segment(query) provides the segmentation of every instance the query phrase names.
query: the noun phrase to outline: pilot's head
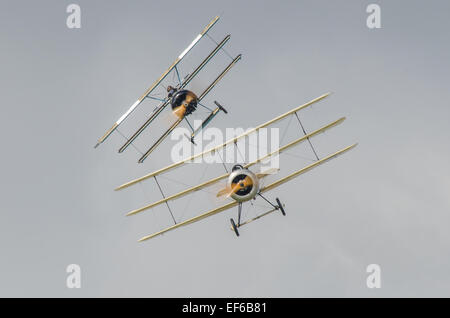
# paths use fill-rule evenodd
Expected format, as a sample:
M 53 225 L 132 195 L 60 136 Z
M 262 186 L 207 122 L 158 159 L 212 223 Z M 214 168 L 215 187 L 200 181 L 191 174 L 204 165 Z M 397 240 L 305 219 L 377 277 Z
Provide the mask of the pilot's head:
M 169 85 L 167 88 L 168 96 L 168 97 L 172 97 L 173 95 L 177 90 L 177 89 Z

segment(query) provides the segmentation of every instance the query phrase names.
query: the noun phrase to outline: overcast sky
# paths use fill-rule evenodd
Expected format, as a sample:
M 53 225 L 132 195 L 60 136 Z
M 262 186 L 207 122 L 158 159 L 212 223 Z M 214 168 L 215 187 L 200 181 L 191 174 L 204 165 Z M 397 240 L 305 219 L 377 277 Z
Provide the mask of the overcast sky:
M 381 7 L 381 29 L 368 29 L 366 8 L 373 1 L 209 1 L 49 1 L 3 1 L 0 14 L 2 111 L 1 199 L 0 244 L 0 296 L 77 297 L 123 296 L 168 297 L 300 297 L 305 296 L 350 297 L 450 296 L 450 232 L 449 112 L 449 1 L 376 1 Z M 171 220 L 165 205 L 132 217 L 125 217 L 126 212 L 162 197 L 152 180 L 123 192 L 112 191 L 117 185 L 171 163 L 169 154 L 174 142 L 168 140 L 142 164 L 136 164 L 140 154 L 132 147 L 122 154 L 116 152 L 125 140 L 117 133 L 95 150 L 94 143 L 162 73 L 216 14 L 222 18 L 209 34 L 217 41 L 231 33 L 226 49 L 230 55 L 242 54 L 242 59 L 205 100 L 206 105 L 218 99 L 230 112 L 218 115 L 211 125 L 218 128 L 255 126 L 329 91 L 334 94 L 300 115 L 309 132 L 345 115 L 345 123 L 312 140 L 321 157 L 358 141 L 359 147 L 267 194 L 271 200 L 278 196 L 286 205 L 287 217 L 277 212 L 242 228 L 238 239 L 229 228 L 229 218 L 237 216 L 234 209 L 144 243 L 136 243 L 138 238 L 169 225 Z M 161 177 L 161 186 L 168 195 L 224 172 L 221 165 L 192 165 Z M 178 221 L 198 214 L 218 205 L 210 193 L 200 192 L 171 204 Z M 312 162 L 314 158 L 306 144 L 280 159 L 280 173 L 272 181 Z M 200 92 L 230 61 L 222 51 L 189 87 Z M 215 45 L 205 37 L 179 66 L 183 75 L 193 70 Z M 135 147 L 144 151 L 167 126 L 167 113 L 138 140 Z M 147 102 L 120 128 L 123 134 L 130 135 L 155 106 Z M 81 268 L 81 289 L 66 288 L 66 266 L 77 263 Z M 66 7 L 72 2 L 81 6 L 81 29 L 68 29 Z M 381 268 L 381 289 L 366 288 L 367 265 L 378 264 Z M 283 144 L 302 135 L 296 122 L 288 119 L 277 125 L 284 134 Z M 263 200 L 243 209 L 246 219 L 268 209 Z

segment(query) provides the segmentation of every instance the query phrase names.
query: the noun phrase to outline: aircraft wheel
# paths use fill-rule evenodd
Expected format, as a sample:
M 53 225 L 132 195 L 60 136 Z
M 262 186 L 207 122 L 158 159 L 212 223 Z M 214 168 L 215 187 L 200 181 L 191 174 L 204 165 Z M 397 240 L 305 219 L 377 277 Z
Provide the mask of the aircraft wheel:
M 282 216 L 286 216 L 286 214 L 283 206 L 278 198 L 276 198 L 276 201 L 280 210 L 282 211 L 280 212 L 284 215 Z
M 215 106 L 218 106 L 220 110 L 221 110 L 226 114 L 228 114 L 228 111 L 221 105 L 216 101 L 213 102 L 217 105 Z
M 237 237 L 238 236 L 239 238 L 239 232 L 235 223 L 233 219 L 231 217 L 230 221 L 233 229 Z

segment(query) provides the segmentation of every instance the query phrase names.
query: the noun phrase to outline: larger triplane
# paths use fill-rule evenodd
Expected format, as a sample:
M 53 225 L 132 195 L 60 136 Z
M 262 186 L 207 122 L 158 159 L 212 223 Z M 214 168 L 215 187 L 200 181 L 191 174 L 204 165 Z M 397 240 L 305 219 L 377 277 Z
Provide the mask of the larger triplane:
M 120 154 L 131 145 L 136 139 L 161 113 L 170 104 L 176 117 L 175 121 L 148 150 L 143 153 L 138 162 L 142 163 L 184 119 L 188 122 L 189 126 L 193 131 L 189 139 L 193 142 L 196 135 L 200 130 L 205 128 L 220 111 L 228 112 L 215 100 L 216 109 L 212 109 L 202 104 L 202 101 L 217 84 L 241 58 L 240 54 L 233 58 L 229 64 L 205 90 L 198 95 L 186 88 L 189 84 L 217 53 L 219 50 L 223 50 L 223 46 L 229 41 L 231 35 L 228 35 L 220 42 L 216 46 L 210 53 L 197 67 L 194 71 L 182 79 L 177 66 L 191 49 L 205 36 L 208 32 L 219 20 L 219 16 L 216 16 L 191 43 L 176 59 L 173 63 L 145 92 L 113 125 L 96 143 L 95 148 L 102 144 L 145 99 L 159 100 L 162 103 L 151 113 L 149 117 L 131 137 L 127 138 L 126 142 L 119 149 Z M 155 90 L 168 75 L 173 71 L 177 74 L 178 83 L 167 87 L 167 95 L 164 99 L 151 95 Z M 198 105 L 205 107 L 210 113 L 198 128 L 194 130 L 186 117 L 196 111 Z
M 177 223 L 174 218 L 174 225 L 152 234 L 143 237 L 138 241 L 144 241 L 185 225 L 191 224 L 234 207 L 238 206 L 237 220 L 230 219 L 232 231 L 239 237 L 239 228 L 273 212 L 280 211 L 282 215 L 286 215 L 285 207 L 277 197 L 273 202 L 265 197 L 265 193 L 334 158 L 354 148 L 358 144 L 353 144 L 327 156 L 318 159 L 314 162 L 270 184 L 262 185 L 260 181 L 269 175 L 276 173 L 279 169 L 270 169 L 266 171 L 254 172 L 249 168 L 273 156 L 278 155 L 305 141 L 309 141 L 313 137 L 344 122 L 345 116 L 309 133 L 304 130 L 304 135 L 253 161 L 243 165 L 235 165 L 230 173 L 226 173 L 195 186 L 186 189 L 178 193 L 166 196 L 162 199 L 135 210 L 128 212 L 127 215 L 134 215 L 157 206 L 193 193 L 225 180 L 225 186 L 215 195 L 233 201 L 189 219 Z M 230 145 L 236 144 L 237 140 L 244 138 L 252 133 L 258 133 L 261 129 L 273 124 L 289 116 L 294 116 L 298 117 L 297 112 L 329 96 L 329 94 L 325 94 L 310 101 L 264 123 L 222 144 L 153 172 L 119 186 L 115 190 L 121 190 L 139 183 L 150 178 L 154 178 L 190 162 L 198 158 L 212 154 Z M 255 217 L 242 222 L 242 207 L 245 202 L 255 199 L 259 197 L 270 205 L 270 209 Z

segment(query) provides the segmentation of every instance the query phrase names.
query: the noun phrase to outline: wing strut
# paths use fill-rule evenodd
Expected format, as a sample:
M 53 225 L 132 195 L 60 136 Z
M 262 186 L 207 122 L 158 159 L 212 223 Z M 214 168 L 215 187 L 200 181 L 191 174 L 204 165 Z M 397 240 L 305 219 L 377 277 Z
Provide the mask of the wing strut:
M 308 142 L 318 162 L 320 160 L 314 147 L 309 137 L 307 137 Z M 307 135 L 307 133 L 300 119 L 300 118 L 296 111 L 295 113 L 294 113 L 298 121 L 303 132 L 306 137 Z
M 163 191 L 155 175 L 154 179 L 158 187 L 163 198 L 164 200 L 165 198 L 165 196 Z M 171 209 L 167 201 L 166 200 L 166 205 L 172 218 L 174 222 L 174 224 L 178 224 L 177 223 L 175 219 Z

